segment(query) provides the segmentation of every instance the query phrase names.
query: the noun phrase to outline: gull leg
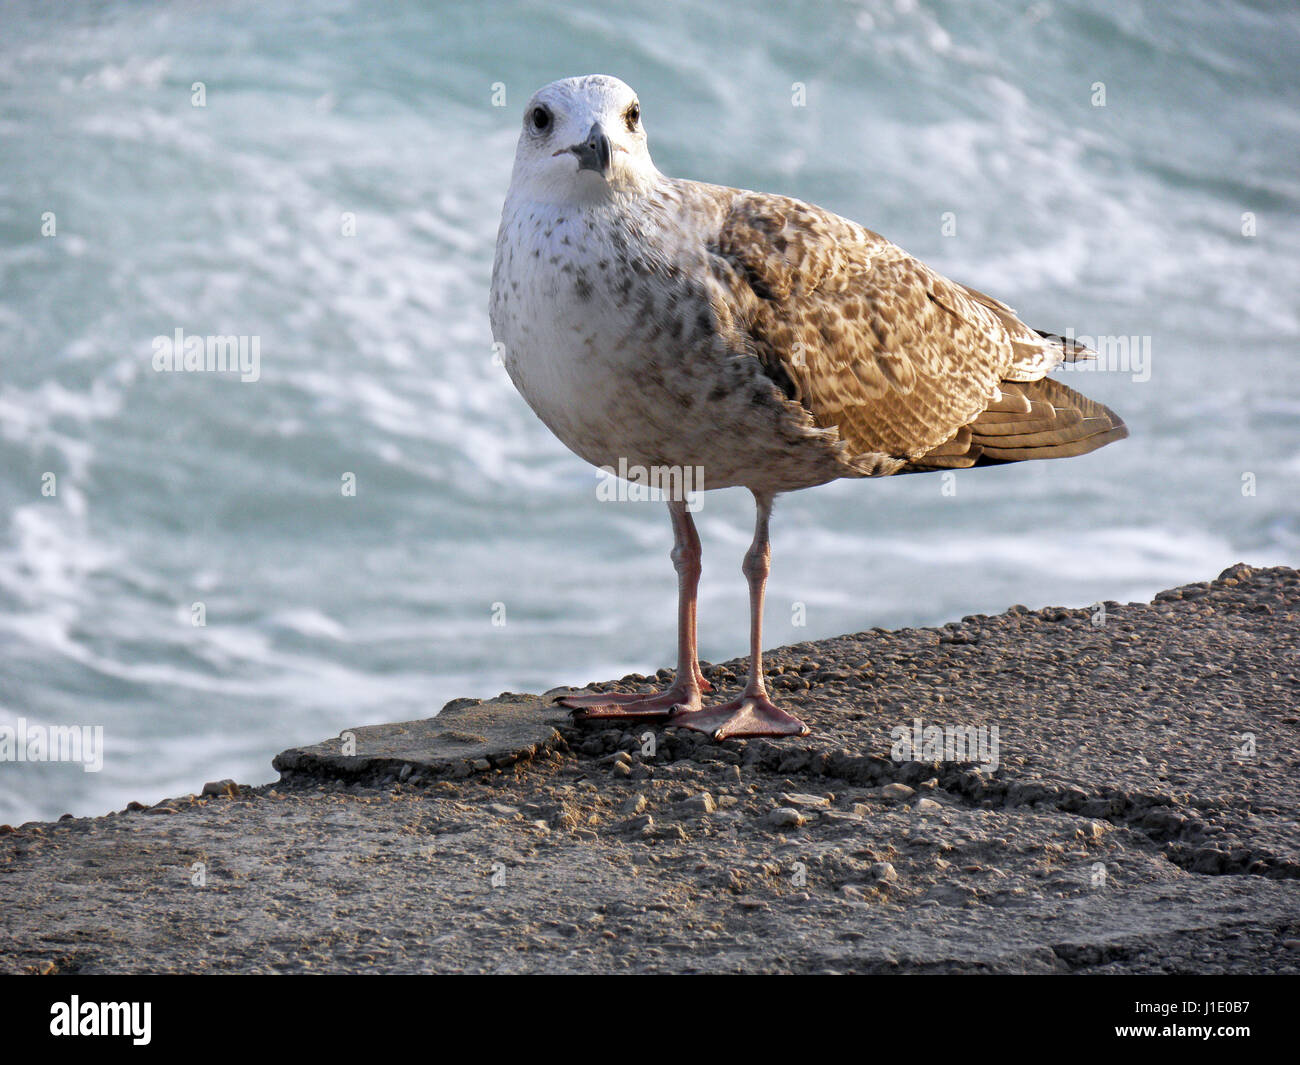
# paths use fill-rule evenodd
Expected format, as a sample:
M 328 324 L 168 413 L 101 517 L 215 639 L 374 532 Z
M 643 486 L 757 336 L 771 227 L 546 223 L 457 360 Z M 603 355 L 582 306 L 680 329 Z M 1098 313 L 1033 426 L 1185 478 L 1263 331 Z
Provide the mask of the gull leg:
M 574 721 L 605 719 L 664 719 L 677 710 L 700 708 L 702 692 L 712 691 L 712 686 L 702 675 L 697 658 L 697 593 L 701 570 L 701 547 L 698 534 L 684 501 L 670 501 L 668 505 L 674 529 L 674 544 L 671 557 L 678 576 L 679 592 L 678 617 L 678 666 L 674 684 L 662 693 L 651 692 L 642 694 L 594 693 L 560 696 L 556 702 L 574 711 Z
M 779 709 L 769 699 L 765 687 L 761 657 L 763 608 L 766 584 L 770 569 L 769 519 L 773 500 L 772 496 L 755 493 L 757 514 L 754 539 L 745 556 L 742 569 L 749 583 L 750 599 L 750 669 L 746 687 L 738 699 L 696 710 L 685 709 L 674 714 L 668 724 L 695 729 L 711 734 L 714 738 L 805 735 L 811 731 L 803 722 Z
M 670 515 L 673 521 L 675 538 L 673 554 L 674 567 L 679 570 L 679 648 L 678 673 L 680 677 L 684 662 L 688 661 L 699 693 L 708 694 L 713 692 L 714 686 L 703 676 L 698 657 L 698 638 L 697 615 L 698 585 L 702 568 L 701 564 L 702 552 L 698 533 L 692 518 L 684 503 L 670 504 Z M 678 546 L 684 540 L 684 553 L 692 565 L 688 581 L 683 581 L 677 558 Z M 687 648 L 682 648 L 681 633 L 683 606 L 687 617 L 689 629 Z

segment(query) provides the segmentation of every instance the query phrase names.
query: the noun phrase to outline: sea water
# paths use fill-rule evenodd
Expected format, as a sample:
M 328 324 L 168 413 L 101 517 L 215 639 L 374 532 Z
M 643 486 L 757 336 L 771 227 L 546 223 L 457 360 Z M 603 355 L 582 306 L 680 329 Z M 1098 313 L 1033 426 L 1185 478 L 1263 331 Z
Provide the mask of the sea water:
M 1120 412 L 1132 437 L 1080 459 L 820 487 L 778 501 L 766 630 L 768 647 L 879 626 L 922 626 L 1008 607 L 1144 599 L 1164 587 L 1211 577 L 1233 562 L 1296 563 L 1299 547 L 1300 21 L 1294 8 L 1269 3 L 873 0 L 816 4 L 632 3 L 49 3 L 9 0 L 0 7 L 0 727 L 102 729 L 102 768 L 67 761 L 0 761 L 0 822 L 90 813 L 195 790 L 207 779 L 270 780 L 272 754 L 361 724 L 428 716 L 453 697 L 549 689 L 673 664 L 676 598 L 664 507 L 600 494 L 601 477 L 551 436 L 514 391 L 491 347 L 487 299 L 496 227 L 524 104 L 534 89 L 557 76 L 607 71 L 637 88 L 655 160 L 665 173 L 798 196 L 863 222 L 957 279 L 1005 299 L 1037 328 L 1102 339 L 1118 357 L 1064 380 Z M 748 610 L 740 563 L 753 523 L 746 492 L 704 494 L 700 653 L 714 662 L 745 653 Z M 186 340 L 204 348 L 186 368 Z

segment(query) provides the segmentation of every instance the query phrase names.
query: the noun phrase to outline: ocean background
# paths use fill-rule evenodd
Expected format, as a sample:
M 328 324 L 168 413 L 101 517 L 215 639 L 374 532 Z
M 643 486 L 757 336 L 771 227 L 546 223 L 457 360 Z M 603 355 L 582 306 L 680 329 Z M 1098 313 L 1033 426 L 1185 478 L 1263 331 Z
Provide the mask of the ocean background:
M 270 781 L 273 754 L 362 724 L 429 716 L 451 698 L 545 689 L 673 665 L 676 590 L 662 505 L 597 502 L 595 473 L 548 434 L 493 360 L 486 308 L 495 233 L 524 103 L 539 85 L 572 73 L 611 72 L 638 89 L 654 158 L 665 173 L 800 196 L 864 223 L 953 277 L 1003 298 L 1039 329 L 1148 338 L 1149 374 L 1113 368 L 1066 379 L 1124 416 L 1132 437 L 1084 458 L 959 473 L 948 496 L 937 475 L 837 484 L 783 498 L 776 509 L 767 646 L 872 628 L 928 625 L 1008 607 L 1137 600 L 1236 563 L 1295 564 L 1300 554 L 1300 14 L 1276 3 L 893 0 L 823 3 L 570 3 L 55 3 L 9 0 L 0 9 L 0 724 L 103 725 L 105 768 L 0 763 L 0 823 L 88 814 L 196 790 L 207 780 Z M 745 652 L 747 591 L 738 566 L 751 532 L 752 501 L 739 489 L 704 497 L 701 656 L 716 662 Z M 260 376 L 154 372 L 152 339 L 176 331 L 260 337 Z

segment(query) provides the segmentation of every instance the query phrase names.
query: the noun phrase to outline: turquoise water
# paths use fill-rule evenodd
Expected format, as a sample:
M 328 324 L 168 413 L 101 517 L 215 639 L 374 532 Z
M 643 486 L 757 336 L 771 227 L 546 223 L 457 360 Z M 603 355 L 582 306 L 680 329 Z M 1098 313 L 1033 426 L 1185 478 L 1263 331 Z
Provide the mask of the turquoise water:
M 273 752 L 363 723 L 427 716 L 452 697 L 547 688 L 672 664 L 675 592 L 662 506 L 597 503 L 595 473 L 548 435 L 492 360 L 486 305 L 495 230 L 523 104 L 539 84 L 571 73 L 612 72 L 638 89 L 656 163 L 667 173 L 802 196 L 877 229 L 950 275 L 1006 299 L 1038 328 L 1148 339 L 1150 374 L 1107 370 L 1070 381 L 1122 413 L 1133 436 L 1084 459 L 964 472 L 948 496 L 936 476 L 837 484 L 782 499 L 775 519 L 768 645 L 872 627 L 929 624 L 1009 606 L 1137 599 L 1241 561 L 1294 564 L 1300 551 L 1300 304 L 1299 17 L 1270 3 L 894 2 L 748 5 L 742 18 L 722 4 L 353 4 L 64 4 L 10 2 L 0 8 L 0 723 L 103 725 L 104 770 L 0 762 L 0 822 L 90 812 L 193 790 L 210 778 L 267 781 Z M 744 652 L 747 598 L 739 567 L 753 515 L 747 494 L 706 496 L 700 650 L 712 661 Z M 175 332 L 259 337 L 257 381 L 234 374 L 155 372 L 153 340 Z

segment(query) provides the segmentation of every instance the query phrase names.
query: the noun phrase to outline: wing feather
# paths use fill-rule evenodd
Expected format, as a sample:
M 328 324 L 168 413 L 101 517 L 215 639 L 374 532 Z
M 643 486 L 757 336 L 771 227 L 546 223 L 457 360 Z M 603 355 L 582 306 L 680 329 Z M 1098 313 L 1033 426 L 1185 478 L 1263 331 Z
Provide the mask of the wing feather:
M 787 197 L 736 191 L 712 250 L 737 320 L 770 377 L 789 383 L 790 397 L 803 405 L 820 428 L 835 428 L 852 453 L 882 453 L 906 459 L 917 459 L 944 445 L 985 410 L 1021 414 L 1040 413 L 1006 380 L 1047 373 L 1064 353 L 1018 319 L 1009 306 L 945 278 L 877 234 L 822 209 Z

